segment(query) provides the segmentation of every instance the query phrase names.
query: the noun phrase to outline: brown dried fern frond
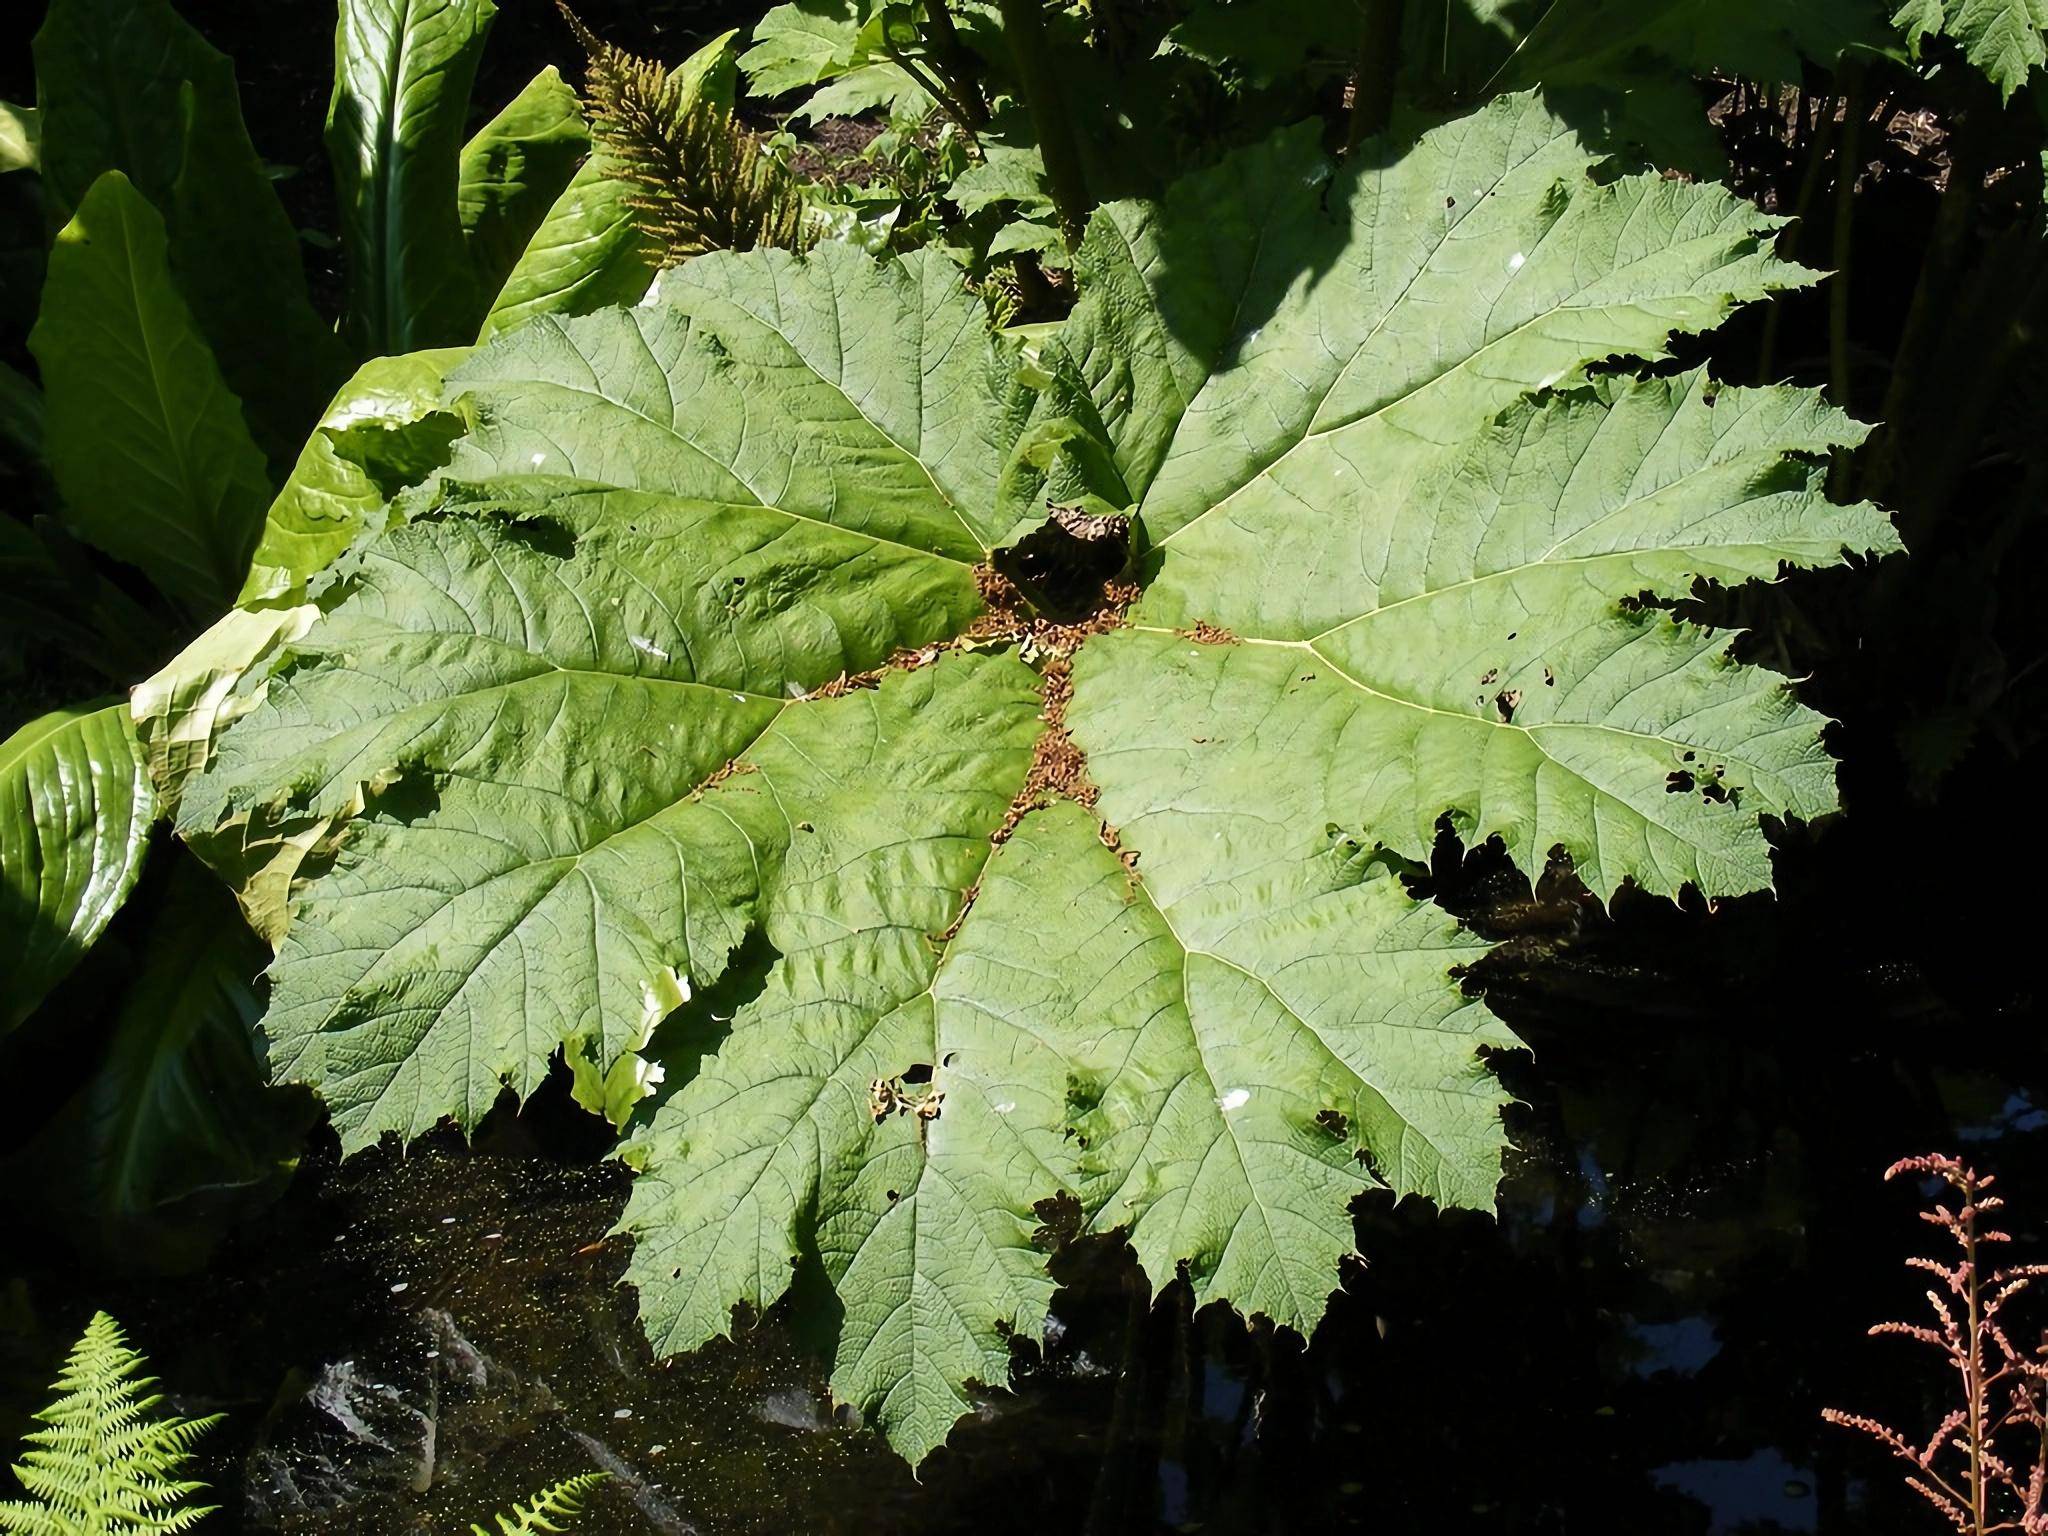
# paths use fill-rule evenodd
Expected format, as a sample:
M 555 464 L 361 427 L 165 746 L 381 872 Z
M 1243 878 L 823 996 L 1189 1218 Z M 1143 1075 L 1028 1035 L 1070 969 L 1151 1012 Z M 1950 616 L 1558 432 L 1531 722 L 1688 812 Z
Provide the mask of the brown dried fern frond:
M 560 0 L 561 11 L 588 55 L 583 102 L 596 144 L 635 190 L 628 202 L 644 234 L 661 249 L 663 267 L 715 249 L 745 250 L 766 246 L 801 249 L 808 244 L 799 185 L 784 165 L 762 152 L 757 140 L 716 104 L 699 98 L 659 62 L 639 57 L 599 38 Z

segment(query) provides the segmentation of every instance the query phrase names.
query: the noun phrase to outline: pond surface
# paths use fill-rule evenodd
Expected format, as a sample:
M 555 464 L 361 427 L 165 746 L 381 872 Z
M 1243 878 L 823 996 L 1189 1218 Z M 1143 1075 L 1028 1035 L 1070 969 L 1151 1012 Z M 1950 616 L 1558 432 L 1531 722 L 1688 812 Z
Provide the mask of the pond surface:
M 232 1237 L 204 1274 L 169 1280 L 87 1276 L 59 1263 L 16 1289 L 8 1397 L 18 1410 L 92 1306 L 123 1318 L 185 1412 L 225 1411 L 203 1469 L 228 1511 L 216 1530 L 450 1534 L 553 1478 L 598 1467 L 612 1473 L 579 1529 L 599 1532 L 1154 1531 L 1852 1532 L 1937 1530 L 1869 1446 L 1818 1421 L 1830 1403 L 1931 1424 L 1941 1382 L 1914 1346 L 1862 1336 L 1868 1323 L 1912 1311 L 1921 1287 L 1898 1260 L 1925 1246 L 1913 1189 L 1880 1184 L 1880 1169 L 1905 1151 L 1953 1147 L 2005 1176 L 2020 1257 L 2048 1255 L 2048 1099 L 2034 1079 L 2039 1025 L 2026 984 L 1922 943 L 1895 949 L 1884 916 L 1838 905 L 1865 845 L 1849 825 L 1792 856 L 1788 893 L 1707 913 L 1624 899 L 1618 920 L 1565 895 L 1537 898 L 1483 857 L 1442 885 L 1444 899 L 1506 941 L 1480 981 L 1534 1050 L 1496 1064 L 1519 1099 L 1498 1219 L 1379 1201 L 1359 1210 L 1360 1251 L 1311 1346 L 1142 1289 L 1123 1253 L 1103 1248 L 1063 1258 L 1055 1324 L 1040 1350 L 1020 1349 L 1016 1393 L 992 1393 L 918 1479 L 827 1398 L 819 1349 L 782 1310 L 697 1355 L 657 1365 L 638 1331 L 619 1246 L 606 1241 L 627 1181 L 555 1091 L 490 1121 L 472 1149 L 451 1137 L 349 1160 L 316 1152 L 283 1202 Z M 1861 918 L 1860 942 L 1828 935 Z

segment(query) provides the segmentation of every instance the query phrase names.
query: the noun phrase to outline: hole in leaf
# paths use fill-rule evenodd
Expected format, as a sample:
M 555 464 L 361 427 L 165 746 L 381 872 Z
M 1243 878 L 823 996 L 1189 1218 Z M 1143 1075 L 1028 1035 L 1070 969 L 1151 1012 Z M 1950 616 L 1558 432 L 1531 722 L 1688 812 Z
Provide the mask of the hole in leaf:
M 1033 1231 L 1031 1242 L 1035 1248 L 1046 1251 L 1062 1246 L 1078 1238 L 1082 1230 L 1083 1212 L 1078 1199 L 1069 1192 L 1063 1192 L 1037 1201 L 1031 1209 L 1041 1224 Z
M 1036 611 L 1063 622 L 1078 619 L 1098 608 L 1104 601 L 1108 584 L 1128 570 L 1132 549 L 1130 518 L 1119 514 L 1093 514 L 1072 506 L 1052 505 L 1047 520 L 1014 545 L 991 553 L 994 569 L 1011 581 Z

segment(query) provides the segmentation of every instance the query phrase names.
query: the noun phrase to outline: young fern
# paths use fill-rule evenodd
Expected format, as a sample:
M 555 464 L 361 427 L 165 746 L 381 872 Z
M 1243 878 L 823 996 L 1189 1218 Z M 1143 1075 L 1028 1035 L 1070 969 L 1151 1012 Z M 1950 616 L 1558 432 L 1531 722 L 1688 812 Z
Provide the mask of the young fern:
M 539 1491 L 529 1500 L 495 1516 L 496 1536 L 533 1536 L 537 1533 L 554 1533 L 567 1529 L 554 1521 L 573 1518 L 579 1513 L 581 1501 L 607 1474 L 597 1472 L 568 1477 Z M 471 1524 L 472 1536 L 495 1536 L 484 1525 Z
M 193 1444 L 220 1416 L 183 1420 L 156 1416 L 155 1379 L 143 1375 L 145 1358 L 129 1347 L 116 1321 L 103 1312 L 96 1314 L 69 1355 L 55 1386 L 57 1399 L 35 1416 L 42 1426 L 27 1436 L 28 1446 L 13 1471 L 30 1500 L 0 1502 L 0 1531 L 10 1536 L 119 1536 L 133 1532 L 172 1533 L 191 1529 L 213 1508 L 189 1502 L 205 1485 L 182 1478 Z
M 661 248 L 664 268 L 711 250 L 747 250 L 759 247 L 801 248 L 807 244 L 801 194 L 795 178 L 719 106 L 700 97 L 657 61 L 641 58 L 596 37 L 564 4 L 561 10 L 587 54 L 584 105 L 596 144 L 637 191 L 627 200 L 644 234 Z

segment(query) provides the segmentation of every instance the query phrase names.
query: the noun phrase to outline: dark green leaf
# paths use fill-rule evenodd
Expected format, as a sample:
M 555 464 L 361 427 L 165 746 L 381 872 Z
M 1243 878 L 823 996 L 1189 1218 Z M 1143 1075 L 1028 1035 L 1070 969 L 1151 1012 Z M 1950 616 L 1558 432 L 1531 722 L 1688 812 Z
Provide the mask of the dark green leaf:
M 154 797 L 124 701 L 102 702 L 55 711 L 21 728 L 0 744 L 0 978 L 0 1032 L 13 1028 L 90 947 L 125 900 L 141 869 L 154 816 Z
M 63 500 L 63 515 L 79 536 L 141 570 L 196 617 L 218 612 L 236 597 L 270 492 L 261 458 L 205 341 L 170 279 L 162 220 L 118 169 L 99 178 L 57 240 L 31 345 L 43 372 L 45 454 Z
M 305 1093 L 269 1087 L 255 1027 L 263 1005 L 259 979 L 269 951 L 239 918 L 226 891 L 193 860 L 179 863 L 156 910 L 119 1006 L 109 1051 L 87 1083 L 24 1155 L 45 1204 L 62 1204 L 65 1228 L 84 1245 L 125 1262 L 179 1268 L 202 1260 L 227 1219 L 283 1187 L 317 1107 Z
M 45 391 L 45 454 L 70 528 L 106 552 L 137 567 L 197 618 L 228 606 L 238 590 L 269 498 L 263 460 L 198 328 L 170 278 L 163 223 L 146 199 L 118 171 L 106 173 L 89 191 L 53 250 L 40 318 L 29 342 L 42 369 Z
M 341 348 L 308 300 L 298 241 L 243 124 L 232 63 L 209 45 L 162 0 L 54 0 L 34 47 L 44 134 L 43 176 L 55 221 L 68 220 L 96 179 L 108 169 L 120 169 L 163 215 L 170 229 L 171 265 L 177 284 L 271 458 L 287 461 L 344 371 Z

